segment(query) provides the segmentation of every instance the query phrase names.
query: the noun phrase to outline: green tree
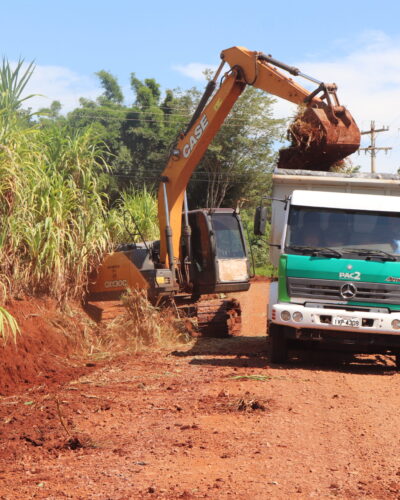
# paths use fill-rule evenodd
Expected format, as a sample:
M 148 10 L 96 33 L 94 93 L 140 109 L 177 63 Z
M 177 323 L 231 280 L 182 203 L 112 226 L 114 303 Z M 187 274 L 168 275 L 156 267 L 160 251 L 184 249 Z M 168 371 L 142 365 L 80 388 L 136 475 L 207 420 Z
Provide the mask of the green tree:
M 117 104 L 122 104 L 124 97 L 121 89 L 116 78 L 110 73 L 104 70 L 99 70 L 96 74 L 99 78 L 104 91 L 103 95 L 98 98 L 100 104 L 106 104 L 110 103 Z
M 123 149 L 124 144 L 121 135 L 122 126 L 126 117 L 126 107 L 122 104 L 124 97 L 115 77 L 103 70 L 96 73 L 105 92 L 94 101 L 84 98 L 80 98 L 80 107 L 75 109 L 67 115 L 67 123 L 71 129 L 80 130 L 90 127 L 100 140 L 104 142 L 107 151 L 104 155 L 105 162 L 112 167 L 116 163 L 118 168 L 127 169 L 130 165 L 130 158 Z M 115 181 L 108 172 L 107 174 L 102 175 L 102 187 L 115 198 L 118 188 Z
M 128 107 L 122 103 L 124 98 L 115 78 L 104 70 L 97 74 L 105 91 L 96 101 L 80 98 L 80 107 L 69 113 L 67 119 L 70 126 L 76 129 L 83 129 L 89 126 L 95 129 L 98 135 L 107 146 L 108 150 L 105 161 L 113 167 L 107 184 L 106 180 L 107 176 L 103 176 L 103 186 L 110 195 L 111 202 L 115 200 L 119 191 L 133 187 L 146 186 L 151 190 L 157 182 L 158 178 L 166 163 L 170 146 L 179 129 L 183 127 L 183 123 L 189 118 L 185 115 L 182 120 L 180 108 L 180 99 L 171 90 L 167 91 L 164 98 L 162 98 L 160 86 L 154 79 L 139 80 L 132 72 L 131 79 L 131 85 L 135 98 L 134 103 Z M 188 100 L 184 97 L 183 102 L 188 105 Z
M 236 103 L 216 136 L 210 145 L 199 166 L 193 176 L 193 184 L 190 188 L 190 198 L 194 205 L 210 207 L 231 206 L 235 207 L 239 201 L 245 200 L 253 202 L 264 192 L 268 190 L 276 155 L 273 147 L 275 142 L 282 136 L 285 120 L 273 118 L 273 110 L 272 105 L 276 100 L 269 95 L 252 87 L 247 87 Z M 197 189 L 200 183 L 204 184 L 204 189 Z
M 39 122 L 41 126 L 51 125 L 57 122 L 61 124 L 60 125 L 65 123 L 65 117 L 61 115 L 61 111 L 62 107 L 60 101 L 54 100 L 48 108 L 42 108 L 36 113 L 39 118 Z
M 184 122 L 188 120 L 188 115 L 186 109 L 182 108 L 181 99 L 171 90 L 167 91 L 163 100 L 162 98 L 159 84 L 153 79 L 139 80 L 132 72 L 131 77 L 131 86 L 136 98 L 132 107 L 127 111 L 126 120 L 123 125 L 122 132 L 122 140 L 131 153 L 132 160 L 131 171 L 125 173 L 137 185 L 146 185 L 150 188 L 158 182 L 159 176 L 166 164 L 172 144 L 178 132 L 183 126 Z

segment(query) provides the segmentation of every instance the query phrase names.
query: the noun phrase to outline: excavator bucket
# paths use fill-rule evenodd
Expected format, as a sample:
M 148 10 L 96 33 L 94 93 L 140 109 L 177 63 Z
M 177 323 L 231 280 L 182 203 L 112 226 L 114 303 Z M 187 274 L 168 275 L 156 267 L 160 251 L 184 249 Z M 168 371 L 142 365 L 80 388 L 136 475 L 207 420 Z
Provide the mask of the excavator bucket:
M 360 132 L 354 120 L 348 110 L 342 106 L 328 106 L 323 104 L 317 107 L 311 106 L 301 109 L 288 129 L 288 137 L 291 142 L 290 147 L 279 150 L 278 168 L 327 171 L 332 167 L 340 165 L 345 158 L 356 151 L 360 144 Z
M 240 75 L 244 82 L 301 106 L 300 111 L 289 128 L 288 133 L 291 144 L 289 148 L 281 150 L 278 164 L 278 168 L 327 171 L 358 149 L 360 142 L 360 132 L 351 115 L 339 102 L 337 95 L 337 86 L 333 83 L 325 83 L 303 73 L 297 68 L 286 64 L 262 52 L 252 52 L 242 47 L 232 47 L 223 51 L 221 55 L 223 61 L 228 62 L 232 69 L 240 67 Z M 314 91 L 310 92 L 282 73 L 279 69 L 319 85 Z

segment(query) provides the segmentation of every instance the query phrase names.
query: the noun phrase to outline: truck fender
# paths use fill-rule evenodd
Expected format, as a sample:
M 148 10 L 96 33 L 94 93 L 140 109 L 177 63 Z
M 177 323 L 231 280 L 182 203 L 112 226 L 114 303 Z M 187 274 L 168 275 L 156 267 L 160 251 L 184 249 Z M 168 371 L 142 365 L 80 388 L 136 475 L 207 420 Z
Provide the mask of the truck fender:
M 274 281 L 270 283 L 269 292 L 269 302 L 267 306 L 267 318 L 270 322 L 272 315 L 272 310 L 273 306 L 277 303 L 278 299 L 278 281 Z

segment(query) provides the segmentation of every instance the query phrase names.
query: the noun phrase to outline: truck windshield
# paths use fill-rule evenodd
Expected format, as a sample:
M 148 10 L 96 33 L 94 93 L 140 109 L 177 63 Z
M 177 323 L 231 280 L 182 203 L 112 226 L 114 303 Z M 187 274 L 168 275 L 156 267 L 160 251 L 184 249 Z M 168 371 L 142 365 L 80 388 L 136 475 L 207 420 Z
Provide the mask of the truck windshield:
M 231 213 L 215 213 L 211 215 L 212 227 L 215 235 L 216 249 L 216 256 L 220 258 L 245 258 L 246 256 L 242 232 L 239 221 L 235 215 Z
M 286 238 L 286 251 L 290 253 L 300 253 L 303 247 L 319 248 L 323 247 L 357 254 L 364 258 L 368 256 L 384 256 L 388 254 L 400 254 L 400 213 L 368 211 L 346 210 L 297 206 L 291 205 Z

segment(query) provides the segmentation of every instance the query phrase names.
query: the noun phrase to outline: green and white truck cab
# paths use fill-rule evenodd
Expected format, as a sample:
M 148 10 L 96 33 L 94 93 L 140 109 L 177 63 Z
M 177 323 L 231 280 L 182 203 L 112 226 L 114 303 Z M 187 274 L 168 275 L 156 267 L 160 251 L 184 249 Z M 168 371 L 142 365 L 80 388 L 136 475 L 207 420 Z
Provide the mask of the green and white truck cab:
M 275 362 L 285 362 L 290 346 L 302 342 L 304 346 L 317 343 L 334 346 L 347 345 L 357 352 L 392 352 L 400 360 L 400 178 L 396 176 L 359 174 L 345 176 L 341 174 L 277 170 L 273 177 L 272 210 L 270 242 L 271 261 L 278 269 L 278 280 L 271 283 L 268 314 L 271 360 Z

